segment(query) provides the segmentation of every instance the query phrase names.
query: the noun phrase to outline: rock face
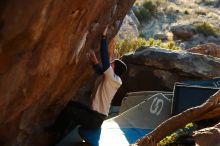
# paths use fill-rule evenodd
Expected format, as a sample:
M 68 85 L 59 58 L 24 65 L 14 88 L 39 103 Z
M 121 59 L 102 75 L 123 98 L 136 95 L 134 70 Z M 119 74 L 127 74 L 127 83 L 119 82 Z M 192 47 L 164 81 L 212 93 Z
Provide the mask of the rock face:
M 138 23 L 139 23 L 137 19 L 132 10 L 131 10 L 127 16 L 126 14 L 126 16 L 118 33 L 118 37 L 121 39 L 126 39 L 137 38 L 139 36 Z
M 49 135 L 44 133 L 43 128 L 51 124 L 54 120 L 59 112 L 71 98 L 75 96 L 78 90 L 83 88 L 84 83 L 92 76 L 89 60 L 85 57 L 90 48 L 98 51 L 98 47 L 101 34 L 107 24 L 110 24 L 110 29 L 109 38 L 112 38 L 118 30 L 124 17 L 134 2 L 134 0 L 114 0 L 110 1 L 88 0 L 49 0 L 45 1 L 31 0 L 10 0 L 6 1 L 0 1 L 0 94 L 0 142 L 2 146 L 9 146 L 13 145 L 20 146 L 41 146 L 48 145 L 54 139 L 49 139 Z
M 195 30 L 192 25 L 178 25 L 176 26 L 172 26 L 170 30 L 173 34 L 175 39 L 180 39 L 185 40 L 189 39 L 195 34 Z
M 123 61 L 128 65 L 128 70 L 127 74 L 123 78 L 123 84 L 117 93 L 113 103 L 115 105 L 120 105 L 122 99 L 125 95 L 128 92 L 146 90 L 168 90 L 172 91 L 175 82 L 186 80 L 208 79 L 209 78 L 216 77 L 220 76 L 220 59 L 215 58 L 210 56 L 206 56 L 198 54 L 195 54 L 184 51 L 179 51 L 179 52 L 162 49 L 155 47 L 141 47 L 133 54 L 127 55 L 123 57 Z
M 220 45 L 218 45 L 214 43 L 207 43 L 209 44 L 205 44 L 197 46 L 187 50 L 187 51 L 191 52 L 198 53 L 206 55 L 210 55 L 211 56 L 220 58 Z
M 219 140 L 220 134 L 220 123 L 216 124 L 215 126 L 202 129 L 194 132 L 193 135 L 194 138 L 196 142 L 199 146 L 219 146 L 220 144 L 220 138 Z

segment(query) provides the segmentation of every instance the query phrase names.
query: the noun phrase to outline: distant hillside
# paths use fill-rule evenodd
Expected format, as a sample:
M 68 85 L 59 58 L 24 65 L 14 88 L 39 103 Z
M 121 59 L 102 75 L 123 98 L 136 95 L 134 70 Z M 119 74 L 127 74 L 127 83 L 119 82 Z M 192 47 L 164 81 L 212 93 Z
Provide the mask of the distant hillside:
M 135 4 L 132 9 L 141 24 L 139 26 L 137 23 L 140 36 L 147 39 L 152 38 L 157 38 L 162 36 L 162 38 L 166 37 L 169 39 L 174 39 L 184 48 L 191 48 L 201 44 L 211 43 L 220 44 L 220 0 L 193 0 L 189 1 L 183 0 L 137 0 Z M 177 38 L 174 38 L 173 33 L 171 32 L 173 28 L 178 29 L 183 29 L 187 31 L 191 31 L 196 33 L 190 38 L 181 39 Z

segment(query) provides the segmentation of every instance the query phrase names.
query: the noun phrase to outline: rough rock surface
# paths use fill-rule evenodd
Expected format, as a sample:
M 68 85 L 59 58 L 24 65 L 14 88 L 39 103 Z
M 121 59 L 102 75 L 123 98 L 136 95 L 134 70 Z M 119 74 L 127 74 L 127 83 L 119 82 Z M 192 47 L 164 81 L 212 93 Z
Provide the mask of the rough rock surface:
M 154 39 L 158 40 L 158 39 L 163 41 L 167 41 L 168 40 L 168 36 L 164 33 L 158 33 L 154 35 Z
M 212 43 L 207 43 L 209 44 L 205 44 L 197 46 L 187 50 L 187 51 L 191 52 L 198 53 L 206 55 L 210 55 L 211 56 L 220 58 L 220 45 L 219 45 Z
M 207 37 L 201 34 L 197 34 L 195 35 L 190 39 L 186 41 L 182 41 L 181 44 L 183 48 L 187 49 L 187 50 L 191 48 L 196 47 L 199 45 L 207 44 L 212 43 L 219 45 L 220 45 L 219 43 L 220 41 L 220 37 L 209 36 Z
M 126 39 L 137 38 L 139 36 L 138 23 L 139 23 L 135 15 L 134 16 L 132 9 L 127 16 L 126 14 L 126 16 L 119 31 L 117 35 L 120 39 Z
M 220 123 L 216 124 L 215 126 L 206 128 L 196 131 L 193 133 L 193 137 L 198 145 L 201 146 L 219 146 L 220 144 L 220 138 L 219 140 L 220 134 Z
M 220 44 L 220 36 L 219 32 L 220 28 L 219 21 L 220 21 L 219 12 L 219 8 L 220 0 L 195 0 L 191 1 L 181 0 L 168 0 L 166 1 L 158 1 L 157 11 L 150 20 L 151 21 L 143 22 L 140 21 L 141 25 L 139 29 L 142 35 L 140 36 L 144 36 L 148 39 L 151 38 L 157 34 L 165 34 L 169 36 L 168 38 L 171 39 L 173 35 L 169 32 L 171 28 L 175 28 L 174 33 L 177 44 L 181 43 L 181 47 L 188 49 L 196 46 L 200 44 L 213 43 Z M 211 25 L 214 29 L 217 34 L 213 36 L 213 35 L 204 36 L 201 32 L 195 31 L 193 30 L 198 30 L 193 28 L 197 22 L 205 22 Z M 134 11 L 140 7 L 136 4 L 133 8 Z M 145 0 L 137 0 L 142 2 Z M 154 38 L 157 39 L 157 37 Z
M 179 39 L 184 40 L 190 39 L 195 34 L 195 30 L 193 26 L 191 25 L 178 25 L 176 26 L 172 26 L 170 30 L 173 34 L 175 39 Z
M 146 90 L 168 90 L 172 91 L 175 82 L 186 80 L 208 79 L 209 78 L 216 77 L 220 76 L 220 59 L 215 58 L 210 56 L 205 56 L 200 54 L 192 53 L 185 51 L 173 51 L 157 48 L 159 47 L 145 47 L 147 46 L 139 48 L 134 54 L 124 55 L 123 59 L 128 66 L 128 70 L 127 74 L 123 78 L 123 85 L 116 94 L 116 96 L 113 101 L 113 104 L 120 105 L 122 99 L 125 95 L 128 92 Z
M 43 146 L 47 145 L 54 140 L 49 138 L 51 134 L 46 134 L 43 129 L 52 123 L 60 111 L 71 98 L 75 96 L 78 90 L 89 82 L 85 83 L 92 75 L 90 64 L 86 57 L 86 53 L 91 49 L 98 50 L 98 47 L 101 34 L 107 24 L 110 24 L 110 29 L 109 38 L 113 37 L 118 30 L 124 17 L 134 2 L 134 0 L 91 0 L 49 0 L 45 1 L 33 0 L 10 0 L 6 1 L 0 1 L 0 94 L 0 142 L 1 146 Z

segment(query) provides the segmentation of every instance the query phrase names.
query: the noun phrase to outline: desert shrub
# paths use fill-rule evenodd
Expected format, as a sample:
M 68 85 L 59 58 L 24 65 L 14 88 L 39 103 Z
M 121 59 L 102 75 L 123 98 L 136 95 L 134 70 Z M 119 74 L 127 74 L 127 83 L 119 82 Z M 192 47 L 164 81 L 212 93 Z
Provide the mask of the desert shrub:
M 191 133 L 197 129 L 198 128 L 197 125 L 193 124 L 194 123 L 190 123 L 188 124 L 183 128 L 180 129 L 173 133 L 169 136 L 166 137 L 160 141 L 157 145 L 160 146 L 167 146 L 172 143 L 176 142 L 179 137 L 184 136 L 190 135 L 190 133 Z
M 217 29 L 209 23 L 207 22 L 197 22 L 199 23 L 195 23 L 194 25 L 198 33 L 200 33 L 206 36 L 217 36 Z
M 134 51 L 141 46 L 157 46 L 164 49 L 175 50 L 181 50 L 182 48 L 180 47 L 173 41 L 162 42 L 161 40 L 156 40 L 152 38 L 151 38 L 148 40 L 147 40 L 143 38 L 136 38 L 132 39 L 127 39 L 123 40 L 117 39 L 116 44 L 116 50 L 119 56 L 121 56 L 127 53 Z
M 184 14 L 189 15 L 189 11 L 185 10 L 184 13 Z
M 157 10 L 157 3 L 156 3 L 151 0 L 146 0 L 141 3 L 139 2 L 135 5 L 138 5 L 139 8 L 136 10 L 134 12 L 136 16 L 140 22 L 146 22 L 146 21 L 151 19 L 152 15 L 154 15 Z
M 136 38 L 138 39 L 134 38 L 136 39 L 132 39 L 118 40 L 116 43 L 116 50 L 119 56 L 121 56 L 129 52 L 135 51 L 137 48 L 143 45 L 146 45 L 146 40 L 143 38 Z
M 143 7 L 147 10 L 152 14 L 156 12 L 157 8 L 156 10 L 157 7 L 156 4 L 149 0 L 145 0 L 143 3 Z
M 134 12 L 136 16 L 140 22 L 145 22 L 151 18 L 151 16 L 150 12 L 146 9 L 142 7 L 140 8 L 139 9 L 134 11 Z
M 181 50 L 183 49 L 174 42 L 176 41 L 171 41 L 163 42 L 160 40 L 156 40 L 152 38 L 150 38 L 146 43 L 147 46 L 157 46 L 163 49 L 174 50 Z
M 145 38 L 144 32 L 143 31 L 139 31 L 139 38 Z

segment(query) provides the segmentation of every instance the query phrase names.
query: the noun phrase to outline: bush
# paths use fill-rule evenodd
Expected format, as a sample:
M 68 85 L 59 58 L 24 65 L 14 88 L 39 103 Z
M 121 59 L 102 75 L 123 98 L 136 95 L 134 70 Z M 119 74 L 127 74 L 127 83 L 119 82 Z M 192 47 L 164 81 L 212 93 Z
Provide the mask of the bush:
M 159 46 L 161 48 L 171 50 L 181 50 L 183 49 L 179 46 L 173 41 L 162 42 L 161 40 L 155 40 L 151 38 L 149 39 L 147 44 L 150 46 Z
M 139 38 L 135 39 L 129 39 L 121 40 L 117 41 L 116 46 L 116 50 L 119 55 L 120 56 L 121 56 L 129 52 L 135 51 L 137 48 L 143 45 L 146 45 L 146 40 L 142 38 Z
M 167 146 L 172 143 L 176 142 L 177 139 L 182 136 L 186 136 L 189 135 L 198 128 L 198 126 L 192 123 L 188 123 L 185 127 L 180 129 L 173 133 L 169 136 L 166 137 L 157 144 L 159 146 Z
M 184 14 L 189 15 L 189 11 L 185 10 L 184 13 Z
M 140 22 L 146 22 L 146 21 L 151 19 L 152 15 L 154 15 L 157 10 L 157 4 L 155 3 L 151 0 L 146 0 L 142 3 L 137 3 L 139 8 L 140 9 L 135 10 L 134 12 L 136 16 Z
M 128 39 L 122 40 L 118 39 L 116 42 L 116 50 L 119 56 L 121 56 L 127 53 L 132 52 L 139 48 L 141 46 L 159 46 L 161 48 L 172 50 L 182 50 L 182 48 L 177 45 L 174 41 L 163 42 L 160 40 L 155 40 L 152 38 L 151 38 L 148 40 L 147 40 L 143 38 L 136 38 L 134 39 Z
M 156 11 L 156 7 L 157 9 L 156 3 L 155 5 L 152 1 L 146 0 L 143 2 L 143 7 L 147 10 L 152 14 L 154 14 Z
M 194 24 L 197 31 L 197 32 L 202 34 L 206 36 L 217 36 L 217 32 L 216 28 L 213 27 L 210 23 L 206 22 L 199 22 L 195 24 Z
M 139 8 L 138 10 L 134 11 L 134 12 L 136 16 L 140 22 L 145 22 L 150 19 L 151 19 L 151 15 L 149 11 L 147 9 L 143 8 Z

